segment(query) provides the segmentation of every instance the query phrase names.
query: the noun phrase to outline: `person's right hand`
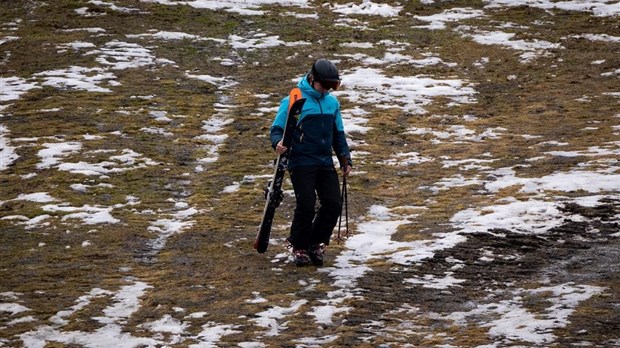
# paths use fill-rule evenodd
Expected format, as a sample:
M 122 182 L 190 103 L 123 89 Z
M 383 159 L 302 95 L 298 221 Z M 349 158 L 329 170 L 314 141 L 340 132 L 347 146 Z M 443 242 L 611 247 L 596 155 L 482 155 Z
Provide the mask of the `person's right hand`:
M 282 145 L 283 141 L 281 140 L 276 146 L 275 150 L 277 154 L 281 155 L 287 151 L 287 147 L 286 147 Z

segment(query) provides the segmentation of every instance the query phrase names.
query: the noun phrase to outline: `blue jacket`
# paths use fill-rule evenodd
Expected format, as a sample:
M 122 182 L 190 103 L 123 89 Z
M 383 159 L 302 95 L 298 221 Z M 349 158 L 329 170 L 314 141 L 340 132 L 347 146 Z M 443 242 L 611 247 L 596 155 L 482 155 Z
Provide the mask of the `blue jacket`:
M 345 157 L 347 162 L 339 164 L 351 164 L 350 151 L 346 140 L 339 102 L 336 97 L 327 92 L 323 94 L 313 89 L 305 75 L 297 84 L 306 100 L 298 120 L 290 149 L 288 164 L 289 169 L 306 166 L 328 166 L 333 167 L 332 150 L 334 150 L 338 158 Z M 289 98 L 288 96 L 281 100 L 280 106 L 270 130 L 270 139 L 274 149 L 282 138 L 288 112 Z

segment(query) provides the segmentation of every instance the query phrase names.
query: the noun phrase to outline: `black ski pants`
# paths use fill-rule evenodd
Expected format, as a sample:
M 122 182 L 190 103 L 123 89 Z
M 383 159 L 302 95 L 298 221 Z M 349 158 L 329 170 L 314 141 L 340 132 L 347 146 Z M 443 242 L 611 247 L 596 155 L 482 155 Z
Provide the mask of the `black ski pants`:
M 295 249 L 308 249 L 309 246 L 323 243 L 328 246 L 334 228 L 340 215 L 342 206 L 338 175 L 334 167 L 299 167 L 289 170 L 296 199 L 296 206 L 290 232 L 289 241 Z M 320 203 L 317 211 L 315 208 L 317 195 Z

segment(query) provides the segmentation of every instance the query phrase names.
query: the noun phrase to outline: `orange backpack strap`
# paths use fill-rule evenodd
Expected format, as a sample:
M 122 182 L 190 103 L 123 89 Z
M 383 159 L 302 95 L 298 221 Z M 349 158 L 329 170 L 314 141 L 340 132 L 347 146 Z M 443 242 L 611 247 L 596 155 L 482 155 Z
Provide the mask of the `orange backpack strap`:
M 289 112 L 291 108 L 294 103 L 298 100 L 302 98 L 302 93 L 300 89 L 298 88 L 293 88 L 290 92 L 289 97 L 289 101 L 288 110 Z

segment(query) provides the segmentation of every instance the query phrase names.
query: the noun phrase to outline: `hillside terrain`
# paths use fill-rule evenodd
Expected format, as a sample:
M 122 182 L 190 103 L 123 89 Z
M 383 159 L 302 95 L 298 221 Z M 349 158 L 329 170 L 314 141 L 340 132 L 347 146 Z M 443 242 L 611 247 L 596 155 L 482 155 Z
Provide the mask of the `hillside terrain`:
M 580 1 L 510 0 L 456 1 L 322 0 L 18 0 L 0 2 L 0 347 L 609 347 L 620 346 L 620 5 L 616 0 Z M 334 60 L 341 72 L 342 88 L 332 93 L 339 98 L 355 169 L 348 179 L 349 228 L 328 246 L 325 267 L 295 267 L 285 243 L 295 201 L 289 180 L 285 181 L 285 199 L 276 214 L 269 251 L 259 255 L 252 247 L 264 204 L 263 190 L 272 174 L 275 155 L 269 144 L 269 128 L 279 104 L 317 58 Z

